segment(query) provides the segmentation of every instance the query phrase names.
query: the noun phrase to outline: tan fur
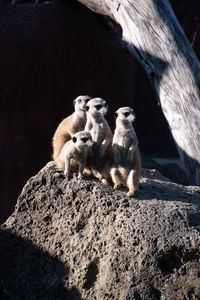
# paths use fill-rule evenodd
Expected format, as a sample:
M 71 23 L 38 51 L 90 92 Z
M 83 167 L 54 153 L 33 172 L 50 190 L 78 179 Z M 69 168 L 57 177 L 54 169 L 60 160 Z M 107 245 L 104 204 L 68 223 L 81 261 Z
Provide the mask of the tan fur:
M 92 151 L 89 152 L 88 157 L 88 167 L 91 171 L 94 176 L 100 180 L 105 184 L 109 181 L 111 181 L 110 172 L 110 168 L 112 164 L 113 157 L 112 148 L 112 136 L 113 138 L 112 132 L 107 122 L 104 117 L 107 112 L 108 108 L 105 100 L 101 98 L 93 98 L 88 102 L 86 106 L 87 112 L 87 120 L 85 128 L 85 132 L 86 131 L 90 132 L 93 142 L 93 146 Z
M 79 96 L 74 100 L 74 104 L 75 110 L 71 115 L 67 117 L 63 120 L 61 122 L 58 126 L 54 134 L 52 142 L 53 152 L 52 156 L 53 160 L 56 160 L 61 151 L 62 148 L 66 142 L 70 140 L 75 133 L 84 130 L 84 129 L 86 122 L 86 113 L 85 109 L 87 101 L 92 98 L 88 96 Z
M 134 121 L 135 117 L 134 113 L 132 109 L 128 107 L 122 107 L 116 111 L 117 115 L 116 123 L 116 127 L 113 138 L 113 149 L 115 162 L 113 167 L 110 172 L 115 189 L 119 188 L 121 185 L 127 187 L 128 191 L 127 195 L 132 196 L 139 188 L 139 181 L 141 169 L 141 163 L 139 150 L 137 137 L 134 129 L 131 123 Z
M 77 133 L 73 135 L 72 140 L 69 141 L 65 143 L 59 155 L 55 161 L 57 168 L 60 169 L 64 170 L 64 174 L 65 174 L 67 178 L 71 173 L 77 172 L 77 171 L 79 167 L 79 171 L 78 178 L 82 178 L 83 176 L 83 170 L 86 162 L 89 149 L 92 147 L 92 138 L 89 132 L 81 131 Z

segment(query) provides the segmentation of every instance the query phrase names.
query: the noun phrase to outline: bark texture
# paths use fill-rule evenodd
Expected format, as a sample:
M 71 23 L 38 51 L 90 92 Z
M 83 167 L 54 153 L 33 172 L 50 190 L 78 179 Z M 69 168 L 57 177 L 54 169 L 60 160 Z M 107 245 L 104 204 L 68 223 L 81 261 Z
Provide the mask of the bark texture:
M 190 183 L 200 185 L 200 85 L 200 64 L 174 14 L 169 2 L 166 0 L 143 0 L 139 1 L 135 0 L 124 1 L 114 0 L 116 1 L 92 0 L 88 1 L 82 0 L 78 0 L 82 3 L 95 12 L 105 14 L 116 20 L 121 25 L 123 32 L 123 38 L 129 51 L 135 55 L 143 66 L 147 73 L 154 87 L 164 114 L 168 122 L 180 156 L 184 166 Z

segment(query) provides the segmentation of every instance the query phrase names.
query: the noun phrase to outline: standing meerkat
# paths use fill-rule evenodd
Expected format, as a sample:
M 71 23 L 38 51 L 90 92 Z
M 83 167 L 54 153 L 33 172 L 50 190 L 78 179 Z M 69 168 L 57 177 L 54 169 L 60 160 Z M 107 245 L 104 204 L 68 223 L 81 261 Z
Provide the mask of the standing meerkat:
M 76 172 L 79 167 L 78 175 L 78 179 L 83 177 L 83 172 L 85 164 L 87 159 L 87 155 L 89 150 L 92 145 L 92 138 L 89 132 L 81 131 L 77 133 L 73 135 L 72 140 L 69 141 L 65 143 L 59 155 L 55 161 L 57 168 L 60 169 L 64 170 L 65 177 L 69 177 L 71 171 L 72 172 Z
M 112 164 L 113 157 L 112 152 L 112 139 L 113 135 L 111 130 L 107 122 L 104 117 L 108 110 L 108 108 L 105 100 L 101 98 L 94 98 L 88 101 L 86 106 L 87 116 L 87 120 L 85 130 L 91 133 L 93 144 L 92 151 L 90 151 L 88 159 L 88 166 L 93 175 L 103 182 L 105 184 L 111 180 L 110 175 L 110 168 Z
M 132 196 L 139 188 L 139 181 L 141 169 L 141 163 L 139 150 L 138 145 L 138 140 L 134 129 L 132 123 L 135 119 L 135 115 L 133 110 L 129 107 L 121 107 L 116 112 L 117 116 L 116 121 L 116 127 L 114 132 L 113 141 L 114 162 L 114 166 L 111 170 L 111 175 L 115 190 L 122 185 L 127 187 L 128 191 L 127 195 Z
M 56 159 L 60 153 L 62 148 L 67 141 L 69 141 L 76 132 L 83 131 L 86 123 L 86 107 L 87 101 L 91 99 L 91 97 L 87 95 L 85 96 L 78 96 L 73 102 L 75 110 L 71 115 L 62 120 L 60 124 L 58 126 L 54 134 L 52 141 L 53 152 L 52 156 L 53 160 L 57 160 Z

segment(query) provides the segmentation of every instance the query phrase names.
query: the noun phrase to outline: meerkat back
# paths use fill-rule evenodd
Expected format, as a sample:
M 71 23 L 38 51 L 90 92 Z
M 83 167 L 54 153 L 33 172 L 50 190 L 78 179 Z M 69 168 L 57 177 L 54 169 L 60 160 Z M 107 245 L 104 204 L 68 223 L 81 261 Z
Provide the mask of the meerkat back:
M 58 126 L 54 134 L 52 141 L 53 152 L 52 156 L 53 160 L 57 160 L 56 159 L 60 153 L 62 148 L 66 142 L 70 140 L 75 133 L 84 130 L 84 129 L 86 122 L 86 106 L 87 102 L 92 98 L 89 96 L 78 96 L 73 102 L 75 110 L 71 115 L 67 117 L 63 120 L 61 122 Z

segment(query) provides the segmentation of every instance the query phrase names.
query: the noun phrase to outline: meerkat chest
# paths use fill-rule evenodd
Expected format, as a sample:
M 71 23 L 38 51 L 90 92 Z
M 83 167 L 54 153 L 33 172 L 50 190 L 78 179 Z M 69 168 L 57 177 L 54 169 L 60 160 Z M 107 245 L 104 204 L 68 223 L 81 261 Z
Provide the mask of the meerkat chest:
M 114 139 L 114 142 L 124 149 L 125 149 L 129 146 L 130 142 L 130 137 L 124 135 L 122 136 L 123 135 L 118 135 L 116 139 Z
M 74 122 L 70 125 L 72 125 L 72 133 L 76 133 L 76 132 L 84 130 L 85 124 L 86 123 L 85 118 L 80 118 L 72 121 Z
M 131 145 L 133 138 L 129 131 L 125 131 L 117 130 L 116 131 L 113 138 L 113 143 L 119 145 L 121 149 L 125 150 L 126 149 Z
M 93 123 L 93 125 L 91 129 L 92 140 L 95 142 L 100 143 L 103 141 L 105 135 L 105 131 L 104 124 L 102 123 L 98 124 L 100 123 Z
M 79 161 L 85 158 L 85 157 L 87 153 L 86 149 L 75 149 L 71 155 L 71 158 L 74 160 Z

